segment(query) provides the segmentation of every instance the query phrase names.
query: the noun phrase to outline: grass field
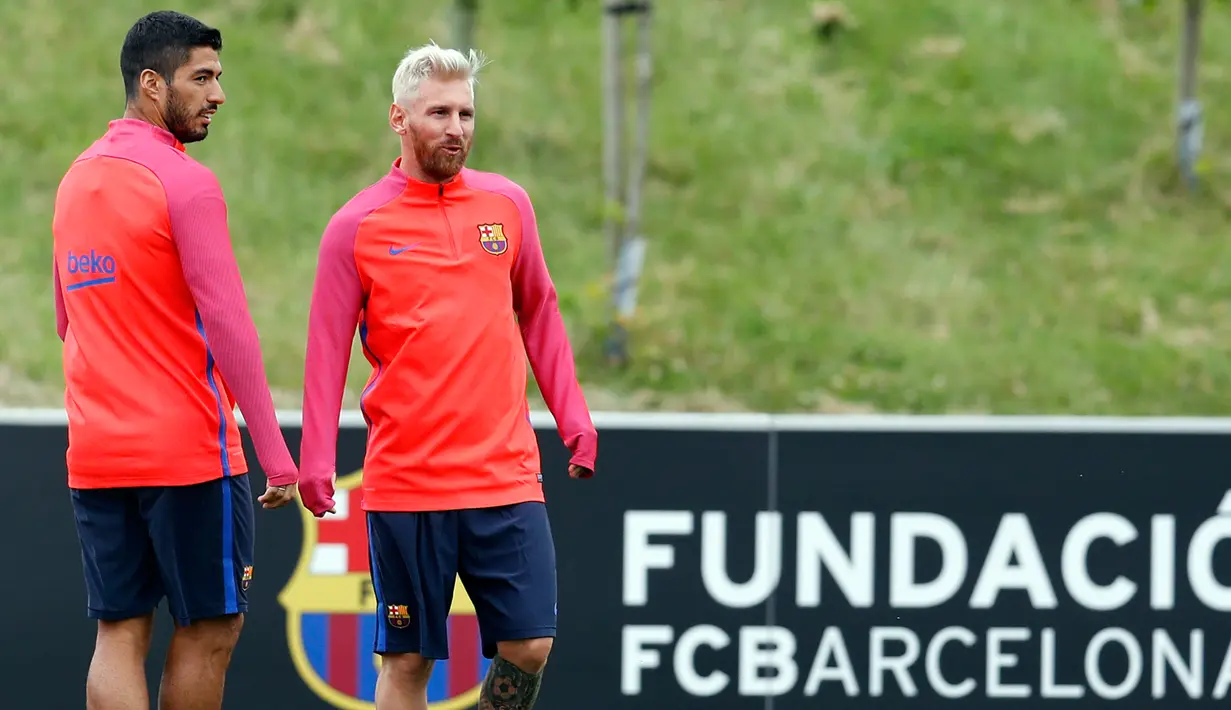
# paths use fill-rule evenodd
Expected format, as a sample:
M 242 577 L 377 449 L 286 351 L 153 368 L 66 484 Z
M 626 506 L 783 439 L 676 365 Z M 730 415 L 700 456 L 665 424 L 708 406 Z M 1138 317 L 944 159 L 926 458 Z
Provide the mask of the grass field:
M 1226 245 L 1231 169 L 1231 16 L 1215 8 L 1207 18 L 1201 84 L 1207 110 L 1205 191 L 1186 197 L 1173 179 L 1172 132 L 1179 1 L 1151 16 L 1109 0 L 847 0 L 858 26 L 826 44 L 812 35 L 809 4 L 800 0 L 678 0 L 659 2 L 655 21 L 656 81 L 645 225 L 651 242 L 629 368 L 616 372 L 602 363 L 607 271 L 602 233 L 600 42 L 598 0 L 502 0 L 482 2 L 477 42 L 494 60 L 481 81 L 474 167 L 503 172 L 526 187 L 535 201 L 546 250 L 579 358 L 580 374 L 594 407 L 722 410 L 1180 414 L 1222 413 L 1231 383 L 1231 256 Z M 448 38 L 448 2 L 372 0 L 345 12 L 338 0 L 223 0 L 179 5 L 224 30 L 227 99 L 207 140 L 190 151 L 217 172 L 229 198 L 232 229 L 280 406 L 298 406 L 306 312 L 320 231 L 335 208 L 386 171 L 397 147 L 385 124 L 391 71 L 409 45 Z M 58 405 L 61 383 L 51 295 L 49 223 L 55 187 L 67 164 L 124 108 L 116 58 L 124 31 L 151 3 L 9 0 L 0 6 L 6 93 L 0 116 L 0 403 Z M 356 392 L 368 369 L 356 359 L 351 380 Z

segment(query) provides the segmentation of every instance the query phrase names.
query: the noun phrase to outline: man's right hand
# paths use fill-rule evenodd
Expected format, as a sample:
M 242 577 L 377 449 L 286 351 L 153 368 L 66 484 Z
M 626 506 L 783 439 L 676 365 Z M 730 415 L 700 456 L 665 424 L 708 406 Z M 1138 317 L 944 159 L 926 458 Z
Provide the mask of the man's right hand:
M 305 479 L 301 477 L 299 484 L 299 495 L 304 507 L 317 517 L 322 517 L 327 513 L 336 513 L 336 506 L 333 496 L 335 491 L 336 473 L 332 473 L 328 478 L 314 479 Z
M 295 497 L 296 485 L 294 484 L 280 486 L 268 485 L 265 493 L 257 499 L 267 509 L 279 508 L 290 502 Z

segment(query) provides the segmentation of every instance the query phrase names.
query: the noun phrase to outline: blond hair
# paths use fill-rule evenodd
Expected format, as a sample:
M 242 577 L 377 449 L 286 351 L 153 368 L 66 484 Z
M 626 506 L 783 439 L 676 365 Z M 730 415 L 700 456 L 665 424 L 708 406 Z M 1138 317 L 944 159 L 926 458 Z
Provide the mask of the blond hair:
M 419 87 L 422 81 L 429 78 L 444 80 L 461 79 L 468 81 L 473 96 L 477 75 L 480 69 L 488 63 L 484 53 L 472 49 L 465 55 L 459 50 L 442 48 L 433 41 L 423 46 L 409 50 L 399 64 L 394 74 L 392 82 L 393 102 L 400 103 L 411 101 L 417 96 Z

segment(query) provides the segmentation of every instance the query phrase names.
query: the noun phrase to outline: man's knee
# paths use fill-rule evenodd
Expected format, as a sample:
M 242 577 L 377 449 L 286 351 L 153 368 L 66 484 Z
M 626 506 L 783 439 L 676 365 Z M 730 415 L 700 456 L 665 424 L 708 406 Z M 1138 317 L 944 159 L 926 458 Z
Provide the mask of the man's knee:
M 183 646 L 191 646 L 204 653 L 229 655 L 237 644 L 244 624 L 244 614 L 234 614 L 220 617 L 196 620 L 185 626 L 180 626 L 175 629 L 173 643 Z
M 429 681 L 435 660 L 426 658 L 421 655 L 412 653 L 388 653 L 381 656 L 380 674 L 394 681 L 398 687 L 425 688 Z
M 498 652 L 501 657 L 528 673 L 538 673 L 545 667 L 553 645 L 553 639 L 549 637 L 504 641 L 497 643 Z
M 100 620 L 98 624 L 96 645 L 100 648 L 105 647 L 109 649 L 127 649 L 135 655 L 143 657 L 148 653 L 151 642 L 153 629 L 153 612 L 147 615 L 134 618 L 119 620 Z

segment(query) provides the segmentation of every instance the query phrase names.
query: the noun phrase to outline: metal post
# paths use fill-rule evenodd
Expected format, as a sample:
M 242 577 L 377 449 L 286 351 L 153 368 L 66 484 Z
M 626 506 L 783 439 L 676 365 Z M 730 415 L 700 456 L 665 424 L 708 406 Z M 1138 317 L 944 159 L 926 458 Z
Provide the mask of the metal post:
M 1203 135 L 1203 113 L 1201 104 L 1196 95 L 1197 67 L 1201 41 L 1201 26 L 1204 1 L 1200 0 L 1184 0 L 1185 15 L 1182 29 L 1180 58 L 1177 124 L 1177 155 L 1181 174 L 1186 186 L 1191 190 L 1197 187 L 1197 164 L 1200 154 Z
M 619 272 L 623 279 L 619 292 L 622 296 L 616 305 L 618 322 L 627 322 L 635 313 L 637 288 L 644 256 L 645 245 L 641 230 L 644 179 L 648 157 L 652 64 L 650 25 L 650 4 L 648 0 L 637 16 L 636 93 L 634 136 L 626 192 L 627 203 L 621 259 L 623 268 Z
M 604 231 L 607 237 L 610 263 L 614 264 L 618 255 L 622 219 L 622 187 L 620 179 L 623 131 L 623 110 L 622 43 L 620 17 L 614 7 L 622 4 L 621 0 L 606 0 L 603 19 L 604 62 L 603 69 L 604 117 L 603 171 L 604 175 Z
M 476 22 L 478 0 L 455 0 L 453 10 L 453 46 L 464 53 L 468 53 L 474 46 L 474 33 Z
M 627 363 L 627 324 L 635 313 L 637 289 L 645 254 L 645 241 L 640 232 L 643 181 L 648 154 L 649 110 L 651 87 L 650 0 L 606 0 L 604 10 L 605 66 L 605 120 L 604 165 L 606 202 L 604 212 L 605 226 L 613 271 L 611 330 L 604 348 L 610 364 L 619 366 Z M 622 74 L 623 52 L 620 20 L 623 15 L 634 15 L 636 19 L 637 52 L 636 57 L 636 112 L 635 133 L 626 182 L 622 185 L 620 174 L 623 150 L 625 112 Z

